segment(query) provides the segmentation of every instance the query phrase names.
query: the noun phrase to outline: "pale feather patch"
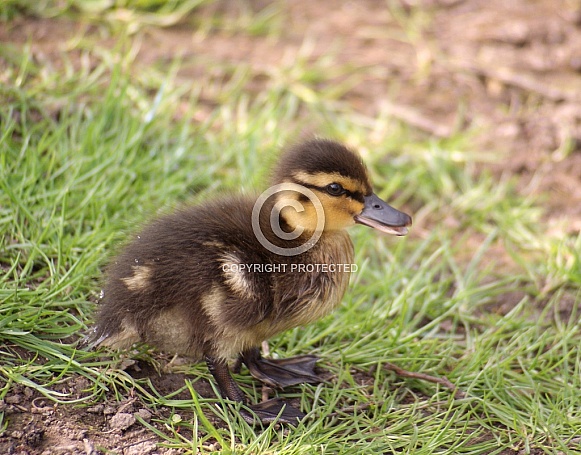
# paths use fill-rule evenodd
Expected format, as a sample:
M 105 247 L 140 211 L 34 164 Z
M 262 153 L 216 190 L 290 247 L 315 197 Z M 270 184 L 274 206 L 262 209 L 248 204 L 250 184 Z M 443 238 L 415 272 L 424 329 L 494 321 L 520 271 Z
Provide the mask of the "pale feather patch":
M 183 309 L 178 307 L 172 307 L 162 311 L 148 323 L 147 341 L 164 351 L 184 355 L 199 359 L 203 353 L 192 344 L 192 335 L 193 327 L 189 320 L 185 317 Z
M 226 296 L 224 290 L 219 287 L 215 287 L 201 298 L 201 304 L 203 309 L 206 314 L 215 325 L 219 326 L 223 325 L 221 323 L 223 315 L 222 303 L 223 303 Z
M 141 290 L 147 287 L 148 283 L 153 271 L 150 267 L 144 266 L 132 266 L 134 274 L 130 277 L 122 278 L 121 279 L 125 284 L 128 290 L 132 291 L 136 291 Z
M 130 348 L 134 344 L 142 340 L 135 326 L 129 322 L 125 318 L 121 324 L 121 330 L 114 334 L 105 338 L 99 345 L 108 347 L 112 349 L 117 349 L 124 350 Z
M 240 296 L 248 296 L 249 294 L 253 294 L 253 286 L 243 268 L 245 265 L 235 254 L 227 253 L 222 256 L 221 262 L 222 264 L 222 272 L 224 276 L 225 283 L 232 291 L 234 293 Z
M 262 342 L 283 331 L 286 330 L 286 321 L 275 321 L 271 319 L 267 319 L 246 329 L 241 327 L 232 328 L 224 327 L 220 336 L 215 338 L 213 342 L 214 351 L 222 358 L 229 359 L 234 359 L 242 352 L 254 347 L 260 346 Z
M 261 336 L 258 328 L 254 326 L 252 330 L 240 330 L 235 334 L 229 332 L 220 337 L 215 339 L 213 343 L 213 347 L 218 356 L 225 359 L 236 359 L 240 353 L 251 348 L 259 346 L 266 338 Z
M 224 248 L 225 246 L 225 244 L 219 241 L 211 240 L 213 241 L 206 241 L 202 242 L 202 245 L 209 247 Z

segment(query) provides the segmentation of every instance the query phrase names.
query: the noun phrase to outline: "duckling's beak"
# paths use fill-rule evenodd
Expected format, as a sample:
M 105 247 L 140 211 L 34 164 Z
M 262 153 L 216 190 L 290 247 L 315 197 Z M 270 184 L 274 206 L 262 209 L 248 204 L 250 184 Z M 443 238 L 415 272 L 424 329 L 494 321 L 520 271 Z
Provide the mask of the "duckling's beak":
M 374 192 L 369 196 L 364 197 L 364 208 L 362 212 L 354 217 L 355 223 L 363 224 L 383 232 L 400 236 L 408 234 L 408 226 L 412 225 L 412 220 L 410 216 L 393 208 L 380 198 Z

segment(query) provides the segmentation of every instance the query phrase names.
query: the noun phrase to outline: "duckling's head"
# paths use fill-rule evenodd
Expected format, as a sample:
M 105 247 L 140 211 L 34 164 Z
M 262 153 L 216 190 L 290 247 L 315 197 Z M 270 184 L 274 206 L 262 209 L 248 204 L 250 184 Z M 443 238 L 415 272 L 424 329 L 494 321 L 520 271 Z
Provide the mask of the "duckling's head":
M 401 236 L 407 234 L 411 221 L 411 217 L 393 208 L 373 193 L 366 168 L 359 155 L 337 142 L 323 139 L 312 139 L 290 148 L 283 153 L 274 172 L 274 184 L 296 184 L 313 192 L 308 193 L 292 190 L 282 191 L 276 194 L 276 204 L 281 207 L 280 215 L 291 230 L 298 228 L 310 232 L 317 230 L 330 231 L 344 229 L 356 223 L 366 225 L 384 232 Z M 324 212 L 324 225 L 320 219 L 320 206 Z M 313 193 L 317 197 L 314 201 L 309 197 Z

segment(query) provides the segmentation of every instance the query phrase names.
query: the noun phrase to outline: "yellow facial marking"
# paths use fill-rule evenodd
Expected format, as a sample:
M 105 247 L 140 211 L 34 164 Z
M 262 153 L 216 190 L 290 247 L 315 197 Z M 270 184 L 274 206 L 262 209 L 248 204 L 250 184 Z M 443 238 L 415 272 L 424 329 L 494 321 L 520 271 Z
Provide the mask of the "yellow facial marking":
M 301 234 L 301 231 L 312 232 L 316 230 L 318 225 L 318 215 L 314 205 L 308 201 L 304 201 L 300 199 L 300 194 L 290 191 L 286 191 L 276 196 L 277 201 L 276 205 L 280 207 L 280 213 L 286 222 L 291 227 L 293 231 L 297 230 L 297 234 Z M 315 192 L 318 198 L 318 192 Z
M 324 194 L 321 198 L 325 214 L 325 230 L 338 230 L 346 228 L 355 224 L 354 216 L 362 212 L 364 204 L 351 198 L 339 197 L 332 197 Z
M 367 182 L 363 182 L 335 173 L 319 173 L 311 174 L 303 172 L 293 174 L 294 182 L 310 185 L 309 189 L 315 193 L 323 208 L 325 218 L 324 231 L 331 231 L 343 229 L 355 224 L 354 216 L 360 213 L 364 207 L 363 203 L 345 195 L 333 196 L 326 191 L 321 189 L 332 183 L 338 183 L 345 189 L 353 193 L 366 194 L 369 190 Z M 281 204 L 288 206 L 280 212 L 288 224 L 293 228 L 302 227 L 308 232 L 312 232 L 316 229 L 318 218 L 313 204 L 301 199 L 299 193 L 287 191 L 277 196 Z M 300 202 L 302 210 L 298 211 L 291 207 L 289 203 L 284 204 L 284 200 Z
M 147 287 L 150 278 L 152 274 L 152 268 L 145 266 L 132 266 L 134 273 L 132 277 L 128 277 L 120 279 L 125 283 L 127 288 L 131 291 L 136 291 L 141 290 Z
M 312 174 L 304 172 L 298 172 L 292 175 L 297 182 L 301 182 L 323 188 L 331 183 L 339 183 L 342 187 L 351 192 L 361 192 L 362 194 L 366 194 L 368 190 L 366 182 L 359 182 L 358 180 L 344 176 L 338 173 L 329 173 L 321 172 Z

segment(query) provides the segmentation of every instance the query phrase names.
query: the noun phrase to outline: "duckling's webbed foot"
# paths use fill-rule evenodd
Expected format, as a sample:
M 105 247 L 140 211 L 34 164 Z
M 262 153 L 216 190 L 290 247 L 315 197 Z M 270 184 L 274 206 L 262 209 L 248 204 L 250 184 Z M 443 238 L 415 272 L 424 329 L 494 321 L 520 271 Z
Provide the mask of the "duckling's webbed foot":
M 262 423 L 270 423 L 274 421 L 295 425 L 306 416 L 303 412 L 288 404 L 283 398 L 274 398 L 255 405 L 250 405 L 249 407 Z M 245 420 L 249 421 L 246 416 L 253 418 L 249 413 L 245 413 L 242 409 L 242 414 Z
M 319 357 L 312 355 L 297 356 L 286 359 L 266 359 L 262 357 L 258 348 L 252 348 L 242 353 L 242 360 L 247 366 L 252 376 L 269 386 L 275 388 L 282 388 L 303 383 L 317 383 L 324 382 L 324 379 L 316 374 L 314 368 Z
M 245 421 L 251 424 L 261 423 L 270 423 L 274 421 L 295 425 L 306 415 L 299 410 L 291 406 L 282 399 L 275 398 L 255 405 L 248 405 L 254 414 L 250 413 L 243 409 L 239 412 Z M 230 374 L 227 362 L 209 357 L 206 360 L 209 370 L 217 382 L 220 393 L 223 397 L 234 401 L 246 404 L 247 402 L 245 394 L 234 380 Z

